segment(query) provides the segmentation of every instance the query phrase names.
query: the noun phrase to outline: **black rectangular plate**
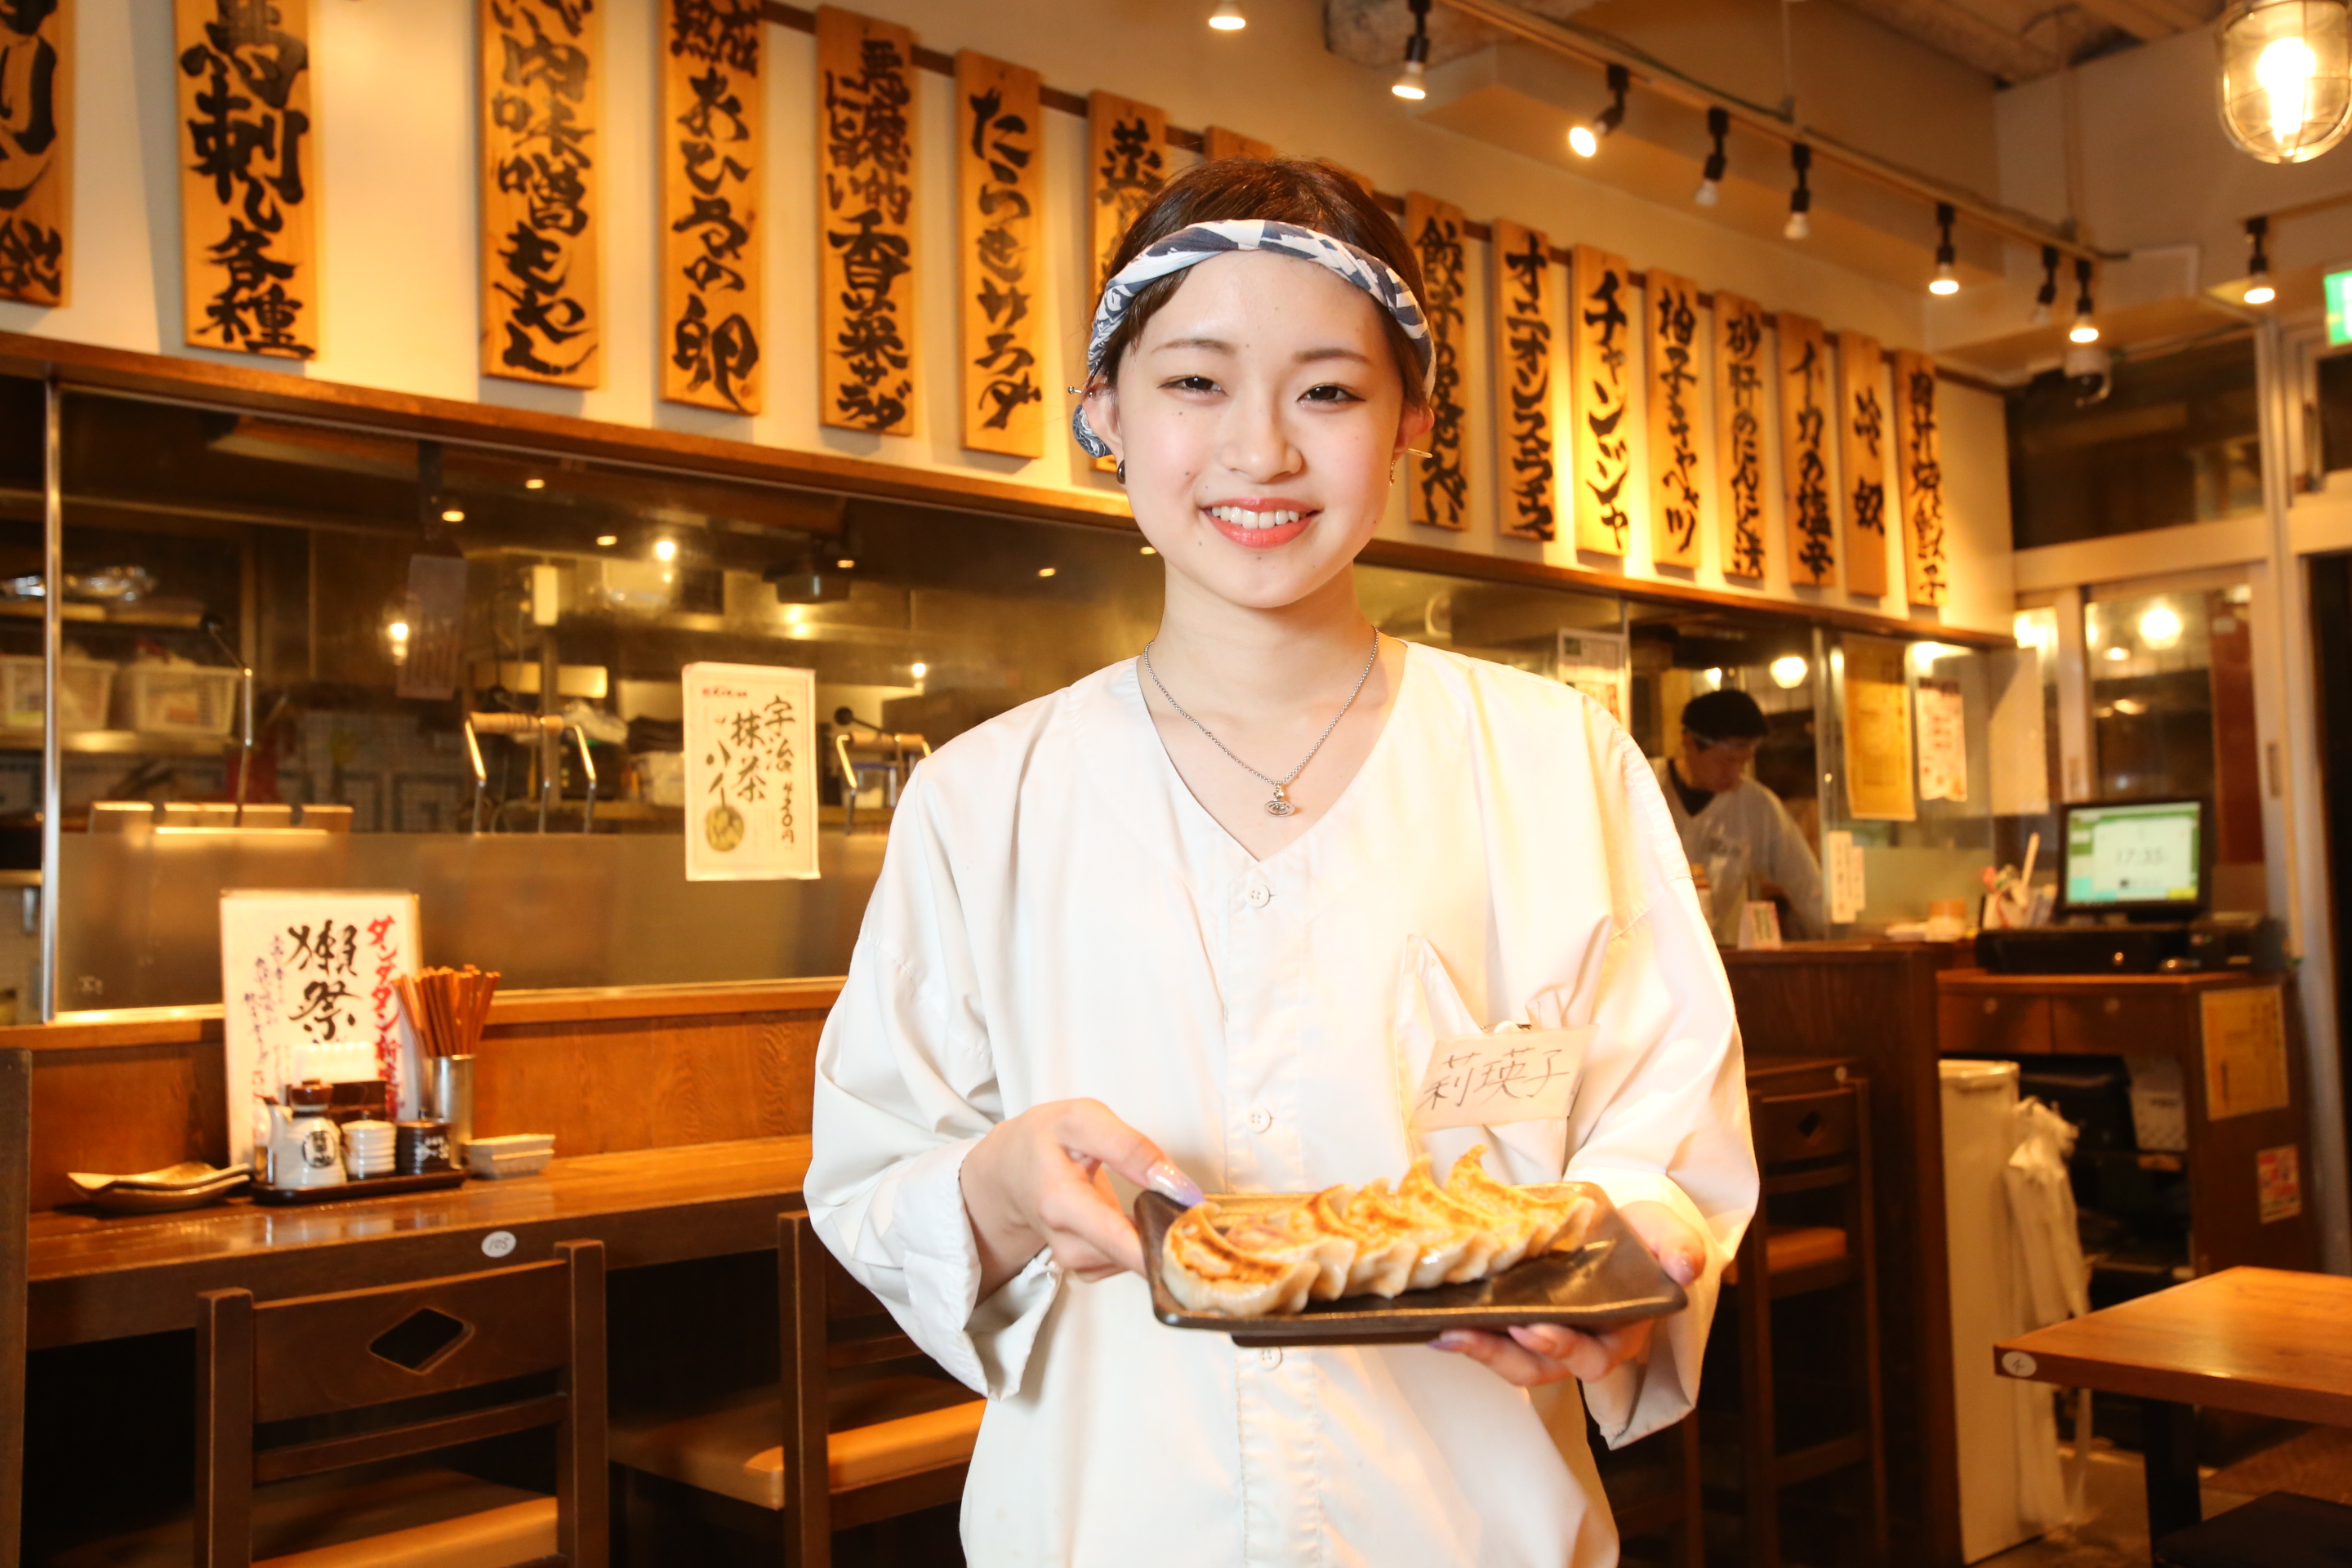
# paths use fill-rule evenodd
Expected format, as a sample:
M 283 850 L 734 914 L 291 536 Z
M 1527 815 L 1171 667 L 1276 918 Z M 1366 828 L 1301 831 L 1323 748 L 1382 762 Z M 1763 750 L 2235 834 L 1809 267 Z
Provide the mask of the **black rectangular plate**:
M 339 1184 L 310 1188 L 280 1188 L 256 1182 L 249 1186 L 250 1194 L 257 1203 L 274 1206 L 304 1205 L 451 1188 L 464 1184 L 468 1176 L 464 1170 L 454 1170 L 352 1180 Z
M 1140 1193 L 1134 1205 L 1155 1316 L 1168 1326 L 1225 1332 L 1240 1346 L 1296 1346 L 1425 1342 L 1448 1329 L 1496 1329 L 1516 1325 L 1553 1322 L 1581 1330 L 1605 1329 L 1681 1311 L 1688 1302 L 1684 1289 L 1668 1277 L 1603 1194 L 1586 1188 L 1602 1208 L 1581 1248 L 1528 1258 L 1488 1279 L 1406 1292 L 1393 1299 L 1365 1295 L 1311 1304 L 1302 1312 L 1244 1320 L 1189 1312 L 1171 1297 L 1160 1275 L 1165 1233 L 1184 1208 L 1156 1192 Z M 1211 1194 L 1211 1200 L 1230 1210 L 1275 1202 L 1275 1194 Z

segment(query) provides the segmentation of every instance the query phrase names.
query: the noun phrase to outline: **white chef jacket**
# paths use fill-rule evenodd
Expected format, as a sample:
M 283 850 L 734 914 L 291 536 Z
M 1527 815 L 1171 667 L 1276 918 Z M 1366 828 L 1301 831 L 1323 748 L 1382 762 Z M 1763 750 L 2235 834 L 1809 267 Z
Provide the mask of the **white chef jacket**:
M 1145 1133 L 1208 1190 L 1306 1190 L 1398 1175 L 1426 1148 L 1443 1171 L 1474 1141 L 1498 1146 L 1490 1167 L 1517 1183 L 1570 1177 L 1673 1207 L 1708 1243 L 1690 1310 L 1661 1326 L 1652 1356 L 1584 1390 L 1612 1445 L 1673 1422 L 1691 1408 L 1717 1282 L 1757 1201 L 1738 1038 L 1727 984 L 1662 797 L 1637 749 L 1602 710 L 1564 684 L 1414 646 L 1384 729 L 1360 771 L 1321 820 L 1265 861 L 1254 860 L 1192 796 L 1165 753 L 1129 660 L 975 728 L 929 758 L 903 793 L 849 974 L 819 1047 L 807 1202 L 822 1237 L 929 1356 L 990 1398 L 963 1499 L 964 1548 L 974 1564 L 1370 1564 L 1603 1568 L 1617 1546 L 1569 1384 L 1526 1393 L 1473 1362 L 1421 1346 L 1241 1350 L 1221 1334 L 1161 1326 L 1137 1276 L 1081 1284 L 1041 1256 L 986 1302 L 958 1175 L 964 1154 L 997 1121 L 1044 1101 L 1091 1096 Z M 1569 1119 L 1416 1135 L 1405 1113 L 1431 1051 L 1426 1017 L 1449 1006 L 1475 1021 L 1595 1028 Z
M 1732 789 L 1715 794 L 1696 816 L 1687 813 L 1666 772 L 1668 761 L 1661 757 L 1652 765 L 1687 858 L 1708 870 L 1711 924 L 1720 942 L 1737 944 L 1744 902 L 1763 895 L 1755 889 L 1761 880 L 1775 883 L 1789 896 L 1791 937 L 1804 939 L 1823 935 L 1825 913 L 1820 867 L 1802 834 L 1776 793 L 1753 778 L 1743 777 Z

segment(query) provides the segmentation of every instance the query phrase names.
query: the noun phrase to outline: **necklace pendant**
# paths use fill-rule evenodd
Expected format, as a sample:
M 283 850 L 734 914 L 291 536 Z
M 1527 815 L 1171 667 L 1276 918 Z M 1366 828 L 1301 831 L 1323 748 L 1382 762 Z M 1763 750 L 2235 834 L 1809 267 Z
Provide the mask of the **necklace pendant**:
M 1270 816 L 1286 816 L 1295 814 L 1297 808 L 1286 796 L 1285 786 L 1277 784 L 1275 788 L 1273 796 L 1265 805 L 1265 809 Z

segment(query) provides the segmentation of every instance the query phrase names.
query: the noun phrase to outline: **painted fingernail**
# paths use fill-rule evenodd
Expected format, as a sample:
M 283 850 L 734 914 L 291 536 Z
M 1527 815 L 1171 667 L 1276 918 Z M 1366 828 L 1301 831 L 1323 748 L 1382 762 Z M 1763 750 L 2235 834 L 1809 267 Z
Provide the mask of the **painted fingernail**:
M 1189 1207 L 1202 1202 L 1204 1195 L 1199 1185 L 1171 1163 L 1164 1159 L 1154 1163 L 1146 1173 L 1146 1184 L 1150 1189 Z
M 1468 1333 L 1461 1331 L 1448 1331 L 1439 1334 L 1429 1342 L 1433 1349 L 1444 1352 L 1459 1352 L 1467 1348 L 1472 1342 Z

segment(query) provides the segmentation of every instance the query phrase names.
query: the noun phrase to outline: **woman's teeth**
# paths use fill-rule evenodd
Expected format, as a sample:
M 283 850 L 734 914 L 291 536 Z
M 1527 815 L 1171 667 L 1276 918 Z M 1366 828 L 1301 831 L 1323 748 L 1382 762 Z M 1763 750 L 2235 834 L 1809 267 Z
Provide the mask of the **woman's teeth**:
M 1298 521 L 1306 515 L 1305 511 L 1293 510 L 1256 510 L 1234 506 L 1221 506 L 1205 509 L 1216 519 L 1230 525 L 1250 530 L 1268 529 Z

